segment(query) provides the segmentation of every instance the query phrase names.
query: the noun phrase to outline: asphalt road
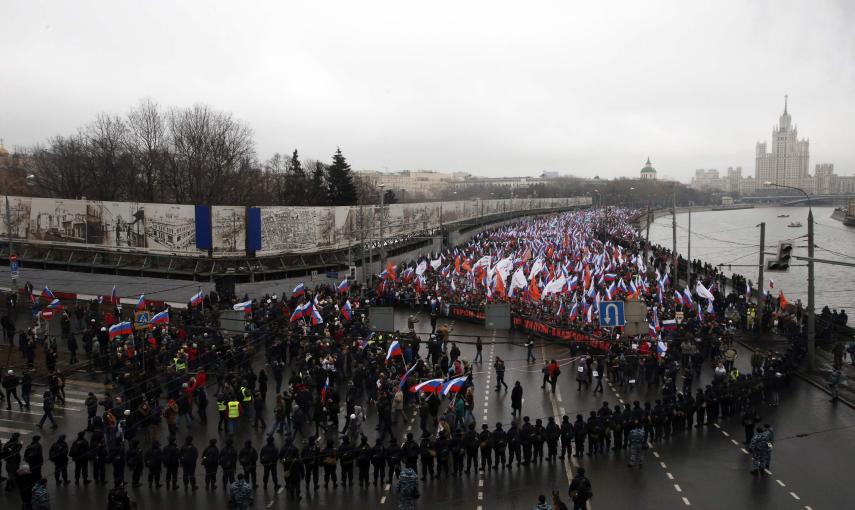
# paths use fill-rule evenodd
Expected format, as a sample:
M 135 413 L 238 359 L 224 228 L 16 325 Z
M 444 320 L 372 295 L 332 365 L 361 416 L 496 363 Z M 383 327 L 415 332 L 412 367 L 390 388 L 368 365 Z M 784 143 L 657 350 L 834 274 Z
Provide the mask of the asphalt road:
M 584 466 L 593 486 L 592 509 L 733 508 L 761 509 L 850 508 L 855 494 L 855 486 L 849 482 L 849 462 L 855 453 L 855 411 L 845 406 L 829 404 L 827 395 L 799 380 L 782 393 L 780 407 L 765 406 L 760 411 L 763 420 L 774 426 L 776 439 L 770 474 L 751 476 L 749 456 L 742 449 L 743 432 L 738 417 L 677 435 L 646 450 L 644 468 L 628 470 L 624 451 L 526 467 L 471 474 L 463 477 L 429 481 L 422 486 L 418 508 L 483 510 L 533 508 L 539 495 L 558 489 L 566 502 L 568 482 L 579 465 Z M 512 333 L 487 331 L 483 327 L 458 321 L 453 324 L 452 340 L 459 340 L 463 358 L 474 359 L 474 345 L 461 343 L 481 334 L 484 344 L 484 363 L 477 367 L 474 377 L 476 392 L 476 419 L 493 427 L 500 421 L 507 427 L 511 423 L 509 391 L 496 392 L 492 361 L 499 355 L 507 362 L 506 380 L 509 386 L 519 379 L 524 388 L 523 414 L 535 419 L 555 416 L 585 414 L 599 407 L 604 400 L 611 404 L 656 399 L 656 389 L 641 387 L 624 394 L 607 384 L 603 395 L 593 395 L 590 390 L 577 391 L 569 350 L 555 343 L 537 346 L 538 363 L 528 364 L 522 336 Z M 41 409 L 34 405 L 29 413 L 0 409 L 0 437 L 5 441 L 12 432 L 21 432 L 26 445 L 33 434 L 40 433 L 46 450 L 59 433 L 65 433 L 70 441 L 86 422 L 82 402 L 89 390 L 100 396 L 104 386 L 82 374 L 69 380 L 66 407 L 58 411 L 60 428 L 56 431 L 36 429 Z M 322 483 L 320 491 L 305 493 L 300 507 L 334 509 L 357 508 L 392 508 L 397 502 L 393 486 L 324 489 Z M 222 486 L 215 492 L 150 490 L 145 487 L 128 490 L 141 509 L 163 506 L 226 508 Z M 53 505 L 68 510 L 103 508 L 108 488 L 70 485 L 57 488 L 48 475 Z M 540 389 L 542 358 L 556 358 L 563 367 L 556 394 Z M 256 508 L 279 508 L 296 506 L 271 489 L 256 491 Z M 213 409 L 207 427 L 195 422 L 191 432 L 201 453 L 209 437 L 224 438 L 217 432 Z M 266 433 L 244 426 L 234 444 L 239 445 L 249 438 L 260 448 Z M 0 508 L 19 508 L 17 493 L 0 491 Z M 398 440 L 410 429 L 418 439 L 418 422 L 414 417 L 411 423 L 397 425 Z M 371 408 L 365 428 L 373 445 L 375 417 Z M 748 367 L 749 353 L 743 351 L 736 364 L 744 372 Z M 268 427 L 272 426 L 272 396 L 268 395 Z M 710 369 L 705 366 L 703 382 L 711 378 Z M 400 311 L 396 319 L 404 323 L 407 315 Z M 429 328 L 425 316 L 417 329 Z M 200 466 L 196 475 L 201 485 L 202 471 Z M 48 462 L 44 473 L 49 474 L 53 468 Z

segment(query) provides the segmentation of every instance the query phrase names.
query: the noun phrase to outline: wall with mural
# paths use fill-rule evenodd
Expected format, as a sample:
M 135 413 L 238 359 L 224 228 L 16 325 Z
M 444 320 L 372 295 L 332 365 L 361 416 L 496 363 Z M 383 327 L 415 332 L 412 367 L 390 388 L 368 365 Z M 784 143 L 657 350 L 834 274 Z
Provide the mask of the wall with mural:
M 0 239 L 10 235 L 19 243 L 96 247 L 112 250 L 195 256 L 208 256 L 208 251 L 196 247 L 197 212 L 195 206 L 126 202 L 105 202 L 86 200 L 67 200 L 9 196 L 9 221 L 0 221 Z M 478 200 L 403 204 L 392 204 L 381 208 L 377 206 L 305 207 L 260 207 L 260 255 L 306 252 L 343 247 L 351 243 L 380 238 L 382 225 L 384 236 L 404 234 L 435 228 L 439 225 L 498 213 L 524 210 L 591 205 L 590 197 L 538 199 Z M 211 249 L 214 256 L 239 256 L 244 254 L 247 241 L 247 208 L 240 206 L 214 206 L 210 209 Z

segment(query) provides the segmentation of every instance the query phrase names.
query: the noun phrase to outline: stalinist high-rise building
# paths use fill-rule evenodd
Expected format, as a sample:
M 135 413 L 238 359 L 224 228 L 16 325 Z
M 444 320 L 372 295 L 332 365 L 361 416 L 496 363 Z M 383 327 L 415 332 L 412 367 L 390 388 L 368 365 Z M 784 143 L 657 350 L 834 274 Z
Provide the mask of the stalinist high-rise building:
M 796 126 L 792 124 L 790 115 L 787 109 L 787 96 L 785 96 L 784 110 L 779 119 L 778 126 L 773 128 L 771 143 L 771 152 L 767 152 L 767 143 L 759 141 L 756 145 L 756 158 L 755 173 L 757 188 L 766 187 L 762 184 L 767 181 L 784 185 L 800 187 L 804 186 L 809 177 L 809 140 L 805 139 L 799 140 Z

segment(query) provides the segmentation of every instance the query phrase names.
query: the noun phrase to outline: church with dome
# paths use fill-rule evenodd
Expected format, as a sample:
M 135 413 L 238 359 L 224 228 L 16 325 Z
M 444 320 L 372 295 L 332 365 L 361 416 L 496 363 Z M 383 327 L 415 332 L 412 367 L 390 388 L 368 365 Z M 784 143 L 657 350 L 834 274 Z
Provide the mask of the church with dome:
M 655 168 L 651 164 L 650 158 L 648 156 L 645 166 L 641 169 L 640 174 L 640 178 L 643 180 L 656 180 L 656 176 L 657 172 Z

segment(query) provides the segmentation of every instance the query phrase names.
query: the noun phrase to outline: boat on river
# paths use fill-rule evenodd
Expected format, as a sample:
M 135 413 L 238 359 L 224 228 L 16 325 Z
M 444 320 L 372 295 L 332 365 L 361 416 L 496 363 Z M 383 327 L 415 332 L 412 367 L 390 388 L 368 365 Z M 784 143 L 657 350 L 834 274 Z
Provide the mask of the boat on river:
M 788 225 L 788 227 L 793 228 L 799 228 L 803 226 L 802 223 L 798 222 L 790 222 Z
M 782 214 L 777 216 L 779 218 L 789 218 L 790 215 L 788 214 Z

